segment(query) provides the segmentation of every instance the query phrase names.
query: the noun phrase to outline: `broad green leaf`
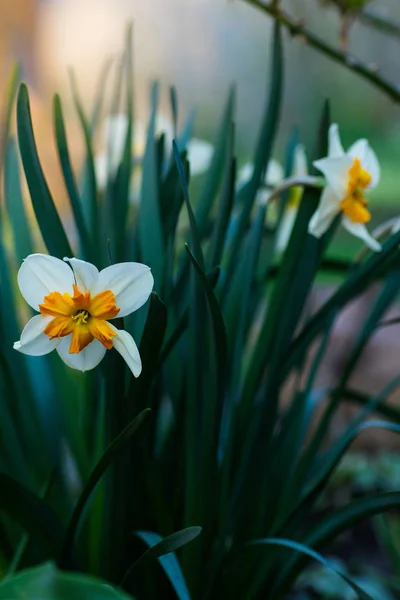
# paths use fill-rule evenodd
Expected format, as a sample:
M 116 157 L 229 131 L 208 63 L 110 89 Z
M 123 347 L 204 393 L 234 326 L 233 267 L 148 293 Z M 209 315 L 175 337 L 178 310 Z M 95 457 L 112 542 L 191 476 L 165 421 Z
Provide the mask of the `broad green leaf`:
M 50 254 L 62 258 L 73 254 L 42 170 L 37 151 L 33 130 L 27 86 L 23 82 L 19 89 L 17 104 L 17 124 L 19 148 L 32 202 L 43 239 Z
M 149 412 L 148 408 L 139 414 L 136 418 L 132 420 L 115 440 L 107 448 L 93 470 L 80 496 L 68 525 L 67 531 L 64 539 L 61 557 L 61 564 L 68 564 L 72 551 L 79 524 L 84 510 L 92 494 L 100 480 L 113 462 L 121 450 L 131 439 L 133 435 L 138 429 Z
M 7 579 L 0 584 L 0 600 L 55 600 L 128 600 L 133 599 L 120 590 L 103 581 L 85 575 L 73 573 L 65 573 L 58 571 L 51 563 L 23 571 Z

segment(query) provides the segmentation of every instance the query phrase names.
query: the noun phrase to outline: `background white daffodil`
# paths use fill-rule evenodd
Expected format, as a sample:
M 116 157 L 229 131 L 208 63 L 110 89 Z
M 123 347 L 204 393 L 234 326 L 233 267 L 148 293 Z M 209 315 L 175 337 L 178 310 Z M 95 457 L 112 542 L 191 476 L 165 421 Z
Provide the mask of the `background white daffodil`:
M 271 159 L 268 164 L 265 175 L 262 188 L 258 190 L 256 198 L 256 203 L 261 204 L 265 203 L 269 195 L 270 189 L 279 185 L 284 180 L 284 170 L 282 165 L 275 159 Z M 254 169 L 253 163 L 248 162 L 239 169 L 237 181 L 239 187 L 241 187 L 251 179 Z
M 98 188 L 104 191 L 109 177 L 115 177 L 118 167 L 122 160 L 128 128 L 128 117 L 124 114 L 116 114 L 105 119 L 102 150 L 97 155 L 95 159 L 95 169 Z M 191 175 L 198 175 L 207 171 L 211 163 L 214 151 L 213 147 L 209 142 L 196 138 L 192 138 L 187 143 L 186 147 L 190 168 Z M 142 122 L 134 123 L 134 130 L 133 150 L 135 165 L 131 182 L 131 198 L 133 202 L 137 203 L 139 199 L 141 179 L 141 174 L 139 166 L 144 154 L 147 137 L 147 128 Z M 171 152 L 174 135 L 174 129 L 172 121 L 160 113 L 156 118 L 155 131 L 156 136 L 164 135 L 164 146 L 167 152 Z
M 291 234 L 297 215 L 303 193 L 303 187 L 299 186 L 295 186 L 289 190 L 289 194 L 282 217 L 277 234 L 276 245 L 276 251 L 281 254 L 286 248 L 290 238 Z M 297 144 L 294 151 L 293 160 L 293 167 L 291 175 L 294 177 L 303 177 L 308 174 L 307 159 L 304 146 L 301 144 Z
M 60 259 L 42 254 L 32 254 L 25 259 L 18 273 L 18 282 L 22 296 L 32 308 L 40 313 L 32 318 L 23 329 L 20 340 L 13 345 L 15 349 L 25 354 L 35 356 L 45 355 L 55 349 L 66 364 L 72 368 L 82 371 L 90 370 L 97 366 L 105 355 L 107 349 L 115 348 L 122 356 L 135 377 L 140 375 L 142 367 L 138 349 L 131 335 L 123 330 L 118 330 L 109 320 L 128 315 L 140 308 L 148 299 L 153 287 L 154 281 L 149 267 L 140 263 L 129 262 L 112 265 L 100 271 L 92 264 L 75 258 Z
M 314 162 L 314 166 L 322 172 L 326 179 L 327 183 L 321 197 L 320 203 L 309 224 L 309 233 L 320 238 L 327 230 L 337 215 L 342 214 L 342 224 L 353 235 L 363 240 L 368 247 L 375 251 L 380 251 L 381 246 L 369 233 L 365 225 L 370 220 L 371 216 L 367 208 L 368 204 L 364 194 L 379 183 L 380 175 L 380 167 L 376 156 L 365 139 L 358 140 L 345 152 L 341 143 L 337 124 L 332 124 L 329 131 L 329 144 L 328 157 Z

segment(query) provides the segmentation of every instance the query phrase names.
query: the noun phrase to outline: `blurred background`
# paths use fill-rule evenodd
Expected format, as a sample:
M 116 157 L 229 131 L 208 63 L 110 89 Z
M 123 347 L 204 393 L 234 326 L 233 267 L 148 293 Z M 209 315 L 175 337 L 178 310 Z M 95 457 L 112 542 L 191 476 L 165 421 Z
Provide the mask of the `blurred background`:
M 2 18 L 0 26 L 1 76 L 3 85 L 12 60 L 16 58 L 22 61 L 25 79 L 34 93 L 34 121 L 46 156 L 51 143 L 51 98 L 56 91 L 61 93 L 67 112 L 73 114 L 67 69 L 74 68 L 85 107 L 90 108 L 100 70 L 107 59 L 117 57 L 122 50 L 125 27 L 130 20 L 134 23 L 135 68 L 138 116 L 145 119 L 150 84 L 155 78 L 163 84 L 163 110 L 168 111 L 168 86 L 174 84 L 179 92 L 181 121 L 190 108 L 197 108 L 196 135 L 211 139 L 230 84 L 236 82 L 238 92 L 238 112 L 237 149 L 241 163 L 250 157 L 268 87 L 268 59 L 271 19 L 241 0 L 119 0 L 1 0 Z M 340 122 L 346 144 L 361 136 L 368 137 L 382 160 L 383 177 L 379 192 L 380 206 L 387 206 L 397 202 L 395 183 L 400 155 L 400 123 L 397 117 L 400 109 L 370 85 L 306 46 L 301 39 L 292 39 L 286 34 L 285 54 L 286 84 L 282 124 L 276 152 L 281 158 L 288 131 L 297 125 L 307 146 L 311 143 L 317 114 L 325 97 L 331 98 L 334 118 Z M 400 38 L 392 38 L 357 22 L 351 30 L 349 51 L 367 63 L 374 63 L 386 77 L 400 84 L 399 60 Z M 339 41 L 340 21 L 338 11 L 322 5 L 319 0 L 283 0 L 281 5 L 325 39 L 335 44 Z M 400 24 L 400 7 L 397 0 L 377 0 L 370 5 Z M 70 120 L 71 136 L 76 119 L 74 115 Z

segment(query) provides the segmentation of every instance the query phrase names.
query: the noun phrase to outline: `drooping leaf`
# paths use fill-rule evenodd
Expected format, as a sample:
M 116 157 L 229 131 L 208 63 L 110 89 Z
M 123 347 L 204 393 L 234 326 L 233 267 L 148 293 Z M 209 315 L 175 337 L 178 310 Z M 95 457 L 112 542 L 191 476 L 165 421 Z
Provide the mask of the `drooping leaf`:
M 201 527 L 192 526 L 172 534 L 163 538 L 151 532 L 136 532 L 136 535 L 142 539 L 150 546 L 148 550 L 141 555 L 130 568 L 125 575 L 122 582 L 124 582 L 141 563 L 152 558 L 158 558 L 173 552 L 178 549 L 184 546 L 196 538 L 201 532 Z M 163 564 L 163 567 L 172 583 L 171 574 L 171 566 L 175 569 L 177 564 L 181 576 L 179 565 L 175 559 L 174 563 L 167 563 L 168 571 Z M 185 592 L 183 579 L 180 579 L 179 584 L 181 591 Z M 158 541 L 155 541 L 154 535 L 160 538 Z

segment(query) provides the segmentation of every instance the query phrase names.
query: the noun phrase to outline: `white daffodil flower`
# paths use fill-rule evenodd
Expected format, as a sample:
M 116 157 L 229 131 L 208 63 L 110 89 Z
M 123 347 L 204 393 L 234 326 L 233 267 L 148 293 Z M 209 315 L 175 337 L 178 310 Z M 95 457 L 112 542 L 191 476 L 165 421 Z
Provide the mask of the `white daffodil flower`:
M 103 138 L 103 150 L 95 157 L 95 168 L 97 185 L 100 190 L 105 190 L 109 177 L 115 177 L 118 167 L 122 161 L 129 121 L 126 114 L 117 114 L 109 117 L 105 120 Z M 186 147 L 190 164 L 191 175 L 198 175 L 207 171 L 210 165 L 214 151 L 213 147 L 208 141 L 192 138 L 188 142 Z M 155 131 L 156 136 L 164 135 L 164 145 L 167 152 L 171 152 L 174 135 L 174 129 L 172 121 L 160 113 L 156 118 Z M 140 164 L 144 155 L 147 138 L 147 128 L 139 122 L 134 124 L 134 129 L 133 151 L 136 162 Z M 136 167 L 133 174 L 131 186 L 131 193 L 132 201 L 137 203 L 139 198 L 141 181 L 141 177 Z
M 280 253 L 284 252 L 288 244 L 293 228 L 295 222 L 302 197 L 304 188 L 301 186 L 294 186 L 289 191 L 289 195 L 285 207 L 277 234 L 276 247 L 276 251 Z M 294 177 L 303 177 L 308 174 L 307 159 L 304 146 L 301 144 L 297 144 L 294 151 L 292 175 Z
M 328 157 L 314 162 L 314 166 L 322 172 L 325 177 L 327 184 L 322 194 L 319 206 L 310 221 L 308 230 L 310 234 L 320 238 L 327 230 L 337 215 L 342 214 L 342 224 L 353 235 L 363 240 L 368 247 L 375 251 L 381 251 L 381 246 L 369 233 L 365 225 L 370 220 L 371 215 L 367 208 L 368 204 L 364 194 L 379 183 L 380 175 L 380 167 L 376 156 L 365 139 L 357 140 L 346 153 L 342 147 L 337 124 L 332 124 L 329 131 L 329 146 Z
M 102 190 L 106 189 L 108 179 L 116 175 L 118 167 L 122 160 L 128 128 L 128 117 L 123 114 L 112 115 L 105 119 L 103 137 L 103 150 L 96 155 L 94 164 L 98 189 Z
M 13 345 L 15 349 L 25 354 L 35 356 L 45 355 L 55 349 L 66 364 L 72 368 L 82 371 L 90 370 L 97 366 L 103 358 L 107 350 L 114 348 L 120 353 L 135 377 L 140 375 L 142 367 L 138 349 L 131 335 L 126 331 L 117 329 L 110 321 L 130 314 L 144 305 L 152 291 L 154 281 L 149 267 L 143 264 L 131 262 L 116 264 L 99 271 L 93 264 L 74 258 L 61 259 L 42 254 L 32 254 L 25 259 L 18 273 L 18 283 L 22 296 L 31 307 L 40 313 L 32 318 L 23 329 L 20 340 Z
M 264 204 L 269 196 L 270 192 L 268 188 L 273 188 L 279 185 L 284 180 L 284 170 L 281 164 L 275 159 L 270 159 L 266 171 L 263 183 L 264 187 L 258 190 L 256 198 L 256 204 Z M 254 165 L 249 162 L 242 166 L 238 173 L 237 183 L 240 187 L 246 183 L 251 179 L 254 169 Z

